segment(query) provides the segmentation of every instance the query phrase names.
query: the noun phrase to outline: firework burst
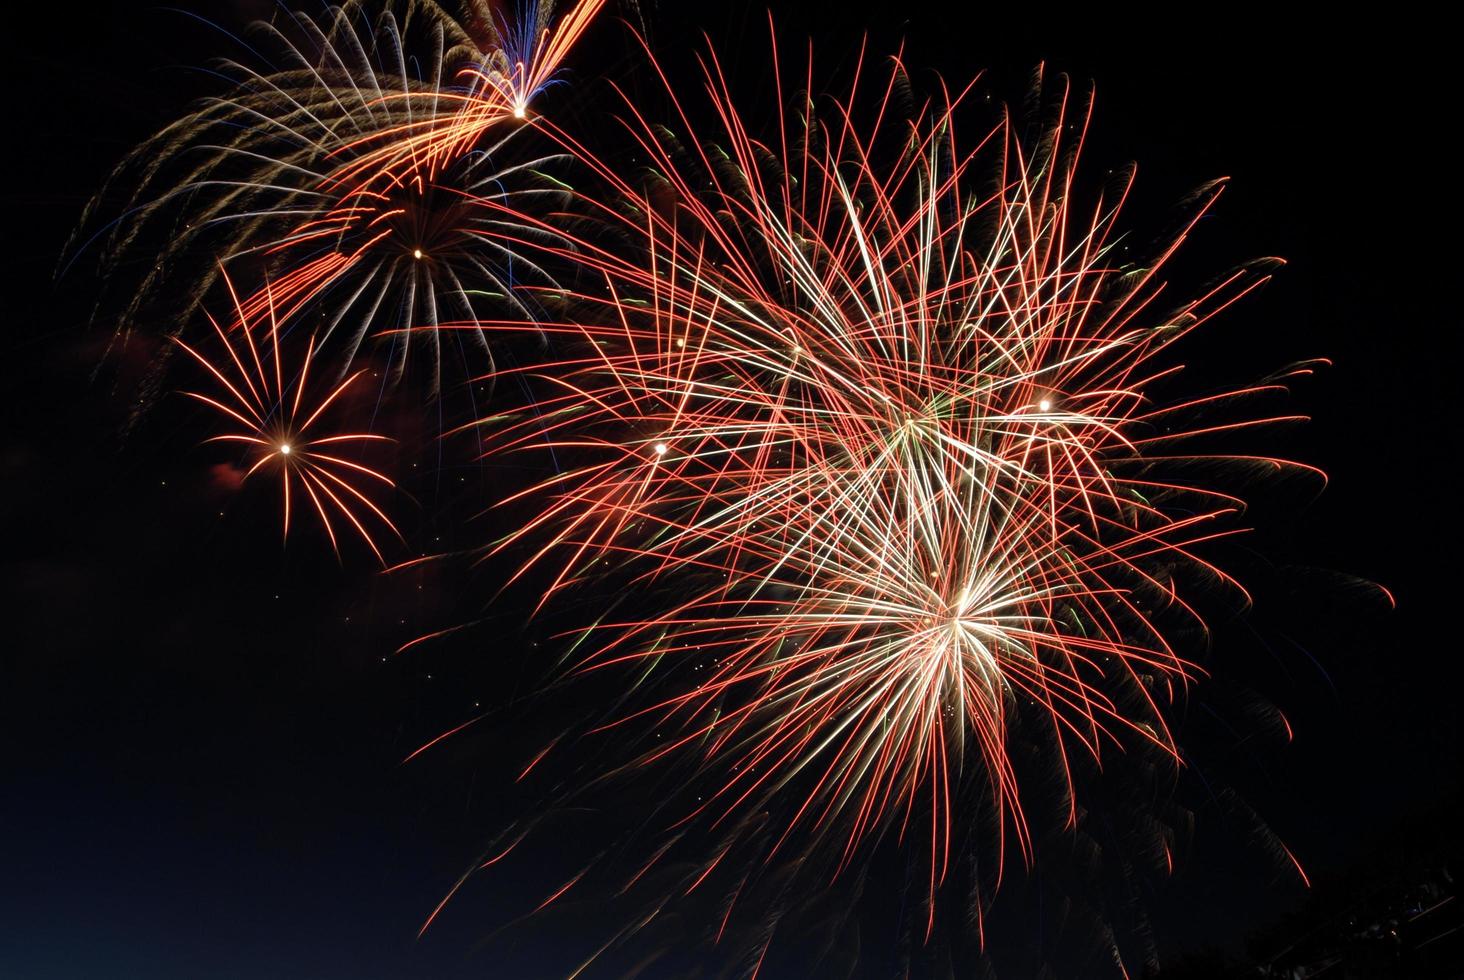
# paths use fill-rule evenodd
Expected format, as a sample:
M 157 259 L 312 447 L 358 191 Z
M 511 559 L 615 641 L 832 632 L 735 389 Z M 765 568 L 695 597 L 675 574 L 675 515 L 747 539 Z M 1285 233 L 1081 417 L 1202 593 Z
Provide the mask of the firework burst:
M 260 251 L 284 268 L 267 298 L 262 292 L 244 300 L 244 312 L 254 315 L 272 302 L 292 317 L 315 307 L 322 345 L 339 335 L 338 372 L 348 371 L 368 338 L 389 343 L 393 376 L 399 379 L 407 368 L 410 338 L 417 337 L 427 348 L 430 394 L 440 392 L 445 351 L 439 325 L 444 318 L 475 323 L 478 310 L 488 306 L 506 309 L 530 323 L 536 314 L 520 300 L 520 285 L 552 281 L 535 263 L 504 247 L 498 237 L 509 227 L 516 237 L 532 236 L 535 230 L 514 228 L 516 208 L 532 208 L 535 197 L 559 197 L 562 191 L 538 176 L 538 161 L 501 168 L 491 166 L 495 147 L 477 152 L 447 172 L 361 188 Z M 455 330 L 451 341 L 473 340 L 479 361 L 460 348 L 465 373 L 492 359 L 487 332 Z
M 542 448 L 586 461 L 533 491 L 548 503 L 497 547 L 534 540 L 530 565 L 561 555 L 551 591 L 601 572 L 611 557 L 645 582 L 699 588 L 664 614 L 594 627 L 581 670 L 629 664 L 655 696 L 631 718 L 682 727 L 636 765 L 680 752 L 700 756 L 710 786 L 696 808 L 718 824 L 739 810 L 777 808 L 787 836 L 802 824 L 818 839 L 838 835 L 845 865 L 868 837 L 925 830 L 930 905 L 951 864 L 960 789 L 979 773 L 1000 837 L 1026 855 L 1031 841 L 1008 741 L 1013 718 L 1035 716 L 1065 783 L 1067 821 L 1077 819 L 1071 766 L 1138 740 L 1179 761 L 1166 713 L 1198 671 L 1173 642 L 1205 632 L 1191 592 L 1239 586 L 1204 556 L 1206 542 L 1234 533 L 1240 498 L 1185 474 L 1218 461 L 1283 472 L 1296 464 L 1205 449 L 1208 438 L 1296 418 L 1235 409 L 1282 387 L 1280 382 L 1162 402 L 1181 366 L 1160 355 L 1266 279 L 1265 263 L 1230 273 L 1193 301 L 1161 306 L 1161 269 L 1219 195 L 1220 184 L 1199 192 L 1186 223 L 1141 260 L 1129 256 L 1116 229 L 1133 174 L 1085 196 L 1076 169 L 1090 111 L 1062 86 L 1036 138 L 1024 138 L 1004 119 L 964 151 L 954 136 L 962 93 L 918 103 L 898 59 L 870 100 L 860 88 L 822 107 L 802 94 L 769 140 L 750 134 L 713 57 L 705 74 L 719 131 L 709 138 L 680 111 L 681 133 L 644 121 L 630 104 L 630 131 L 651 172 L 639 185 L 598 167 L 617 200 L 585 203 L 641 251 L 632 257 L 577 241 L 572 256 L 606 282 L 573 320 L 544 328 L 580 340 L 583 353 L 536 373 L 548 391 L 533 416 L 490 435 L 494 448 Z
M 496 15 L 488 4 L 475 4 L 467 21 L 482 26 L 490 39 L 482 55 L 458 70 L 456 91 L 444 94 L 437 103 L 446 109 L 442 118 L 405 118 L 372 135 L 346 144 L 343 150 L 357 158 L 334 175 L 333 180 L 372 179 L 434 169 L 459 159 L 488 133 L 510 120 L 526 121 L 532 101 L 555 81 L 564 60 L 590 26 L 605 0 L 579 0 L 561 17 L 556 19 L 552 0 L 531 0 L 520 5 L 516 19 Z
M 502 228 L 529 235 L 514 217 L 558 197 L 563 187 L 548 175 L 554 155 L 519 151 L 524 129 L 498 89 L 511 77 L 522 101 L 545 88 L 601 4 L 580 2 L 558 27 L 547 4 L 531 11 L 531 42 L 512 23 L 496 20 L 489 4 L 472 4 L 460 20 L 432 2 L 389 6 L 379 13 L 357 0 L 315 16 L 291 12 L 280 25 L 260 24 L 261 48 L 275 52 L 267 69 L 229 61 L 221 72 L 238 80 L 229 94 L 208 101 L 134 151 L 113 176 L 133 185 L 121 218 L 99 232 L 107 264 L 119 267 L 160 234 L 166 243 L 131 292 L 120 322 L 124 331 L 163 288 L 187 300 L 177 319 L 187 322 L 224 268 L 248 261 L 273 279 L 273 301 L 293 316 L 311 302 L 320 309 L 320 343 L 340 342 L 342 377 L 367 334 L 394 338 L 394 364 L 399 375 L 407 356 L 402 339 L 415 334 L 433 346 L 432 392 L 438 389 L 443 354 L 434 328 L 440 317 L 473 320 L 487 307 L 527 320 L 534 314 L 517 299 L 520 282 L 546 284 L 546 274 L 500 244 Z M 263 295 L 245 301 L 251 315 L 264 307 Z
M 390 478 L 353 457 L 367 444 L 390 440 L 372 433 L 341 431 L 331 426 L 332 411 L 367 370 L 363 368 L 337 384 L 316 390 L 311 370 L 318 349 L 312 335 L 298 364 L 287 366 L 279 322 L 271 305 L 257 322 L 246 316 L 241 303 L 236 300 L 238 330 L 230 330 L 209 316 L 222 356 L 211 359 L 182 340 L 174 341 L 204 369 L 214 385 L 214 393 L 184 392 L 187 396 L 213 409 L 230 429 L 205 441 L 241 446 L 246 456 L 245 482 L 256 475 L 276 474 L 281 490 L 283 537 L 288 540 L 295 511 L 306 501 L 339 555 L 338 530 L 351 529 L 385 563 L 377 538 L 382 530 L 400 538 L 399 532 L 375 496 L 394 485 Z

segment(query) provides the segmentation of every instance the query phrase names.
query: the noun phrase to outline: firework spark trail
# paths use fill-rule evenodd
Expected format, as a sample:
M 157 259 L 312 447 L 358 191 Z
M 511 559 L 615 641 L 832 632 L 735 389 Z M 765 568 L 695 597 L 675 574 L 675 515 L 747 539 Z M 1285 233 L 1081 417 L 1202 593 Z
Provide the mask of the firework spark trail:
M 526 120 L 531 101 L 554 81 L 564 61 L 604 5 L 604 0 L 579 0 L 553 24 L 553 4 L 543 3 L 521 8 L 518 22 L 488 16 L 479 19 L 492 27 L 493 43 L 486 55 L 458 71 L 458 91 L 441 93 L 433 106 L 443 109 L 437 117 L 422 119 L 407 118 L 369 136 L 345 144 L 338 152 L 357 157 L 332 175 L 331 182 L 398 180 L 405 174 L 427 173 L 429 177 L 473 148 L 486 133 L 511 120 Z
M 668 612 L 630 623 L 599 623 L 581 670 L 653 663 L 661 674 L 694 663 L 706 673 L 628 717 L 683 725 L 683 733 L 642 760 L 696 752 L 715 786 L 699 809 L 718 822 L 739 808 L 786 801 L 785 839 L 801 823 L 820 838 L 840 828 L 844 864 L 866 839 L 892 826 L 927 837 L 931 906 L 951 863 L 956 788 L 975 762 L 992 797 L 998 836 L 1027 855 L 1030 843 L 1007 733 L 1017 713 L 1043 717 L 1074 822 L 1073 763 L 1139 739 L 1179 762 L 1165 712 L 1198 671 L 1170 642 L 1205 627 L 1185 591 L 1197 579 L 1244 591 L 1204 557 L 1205 543 L 1230 534 L 1243 501 L 1222 488 L 1183 480 L 1184 462 L 1237 460 L 1286 471 L 1296 464 L 1206 451 L 1204 439 L 1297 417 L 1243 414 L 1208 423 L 1193 420 L 1284 388 L 1276 382 L 1165 404 L 1154 400 L 1181 368 L 1160 355 L 1266 280 L 1264 267 L 1239 269 L 1193 301 L 1162 309 L 1160 271 L 1222 190 L 1205 188 L 1186 223 L 1141 265 L 1122 260 L 1117 227 L 1133 174 L 1085 206 L 1074 185 L 1089 113 L 1063 88 L 1039 137 L 1022 140 L 1005 119 L 964 152 L 954 138 L 962 93 L 900 113 L 908 85 L 898 59 L 870 106 L 851 93 L 823 110 L 805 97 L 767 142 L 748 133 L 713 55 L 703 66 L 719 130 L 709 140 L 680 108 L 681 135 L 644 119 L 627 99 L 628 127 L 651 172 L 635 186 L 558 133 L 620 200 L 580 200 L 640 251 L 632 259 L 582 238 L 556 252 L 604 278 L 605 292 L 580 296 L 581 315 L 535 327 L 579 340 L 583 353 L 533 372 L 548 391 L 531 416 L 488 435 L 490 451 L 545 448 L 590 461 L 537 487 L 541 510 L 495 547 L 529 544 L 526 565 L 556 561 L 550 596 L 617 556 L 648 582 L 675 572 L 710 583 Z
M 313 386 L 312 366 L 318 349 L 312 336 L 299 363 L 286 367 L 280 321 L 269 304 L 261 321 L 245 317 L 242 305 L 236 297 L 236 320 L 243 328 L 231 330 L 209 315 L 222 354 L 213 360 L 180 339 L 174 339 L 205 371 L 216 386 L 213 394 L 188 391 L 183 394 L 215 410 L 230 430 L 205 440 L 242 445 L 251 461 L 242 478 L 246 481 L 257 473 L 277 471 L 282 491 L 282 534 L 287 541 L 298 501 L 307 499 L 338 555 L 337 521 L 353 529 L 385 566 L 386 562 L 375 535 L 383 528 L 400 539 L 400 534 L 372 492 L 395 486 L 390 478 L 352 457 L 363 444 L 391 441 L 377 434 L 333 430 L 327 421 L 366 368 L 329 387 Z

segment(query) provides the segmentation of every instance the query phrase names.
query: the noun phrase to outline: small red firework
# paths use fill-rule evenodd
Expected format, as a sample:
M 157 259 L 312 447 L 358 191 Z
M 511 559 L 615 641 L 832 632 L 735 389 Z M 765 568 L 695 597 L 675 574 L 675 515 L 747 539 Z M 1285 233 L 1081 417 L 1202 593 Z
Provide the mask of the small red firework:
M 395 486 L 390 478 L 350 456 L 365 444 L 391 441 L 378 434 L 332 430 L 328 421 L 344 395 L 367 371 L 360 369 L 337 384 L 313 390 L 311 368 L 317 349 L 312 335 L 298 366 L 285 366 L 286 350 L 268 285 L 263 291 L 266 302 L 257 315 L 249 317 L 226 277 L 234 302 L 238 328 L 230 332 L 209 315 L 223 355 L 213 360 L 179 338 L 174 341 L 205 369 L 217 388 L 213 394 L 188 391 L 182 393 L 215 410 L 232 429 L 204 441 L 242 444 L 250 460 L 241 481 L 266 472 L 279 476 L 283 509 L 283 536 L 288 539 L 297 500 L 307 499 L 339 555 L 338 522 L 351 527 L 384 564 L 385 560 L 371 527 L 383 528 L 400 539 L 398 530 L 371 493 Z

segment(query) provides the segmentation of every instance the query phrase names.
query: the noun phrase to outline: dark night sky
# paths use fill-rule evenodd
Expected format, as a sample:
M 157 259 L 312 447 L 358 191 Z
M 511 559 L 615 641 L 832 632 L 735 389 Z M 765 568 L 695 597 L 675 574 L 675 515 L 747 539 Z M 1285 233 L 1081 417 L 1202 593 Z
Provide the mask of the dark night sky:
M 477 949 L 497 900 L 488 884 L 418 943 L 415 928 L 482 843 L 502 763 L 486 757 L 527 750 L 536 732 L 494 731 L 416 769 L 397 765 L 406 752 L 454 722 L 483 688 L 528 685 L 531 631 L 493 625 L 424 658 L 383 664 L 382 657 L 413 632 L 478 613 L 492 591 L 481 575 L 387 584 L 293 546 L 283 554 L 258 513 L 220 510 L 179 412 L 164 410 L 121 440 L 128 371 L 93 378 L 108 332 L 84 326 L 95 284 L 86 271 L 53 282 L 56 259 L 87 198 L 123 152 L 210 88 L 207 76 L 189 69 L 223 50 L 222 40 L 179 13 L 152 4 L 111 3 L 98 13 L 72 4 L 44 5 L 7 22 L 5 233 L 4 426 L 0 431 L 0 480 L 4 484 L 6 633 L 0 654 L 0 977 L 441 977 L 502 975 Z M 1236 748 L 1217 761 L 1322 882 L 1385 860 L 1403 825 L 1425 850 L 1460 814 L 1456 619 L 1457 502 L 1449 480 L 1459 325 L 1454 309 L 1454 176 L 1438 31 L 1390 6 L 1391 22 L 1282 23 L 1253 8 L 1193 20 L 1145 19 L 1126 7 L 1069 16 L 1049 7 L 847 3 L 776 3 L 785 38 L 816 34 L 825 65 L 852 51 L 866 26 L 881 51 L 907 36 L 910 64 L 960 79 L 981 68 L 1013 96 L 1039 59 L 1099 88 L 1090 167 L 1138 161 L 1143 200 L 1155 207 L 1220 174 L 1235 181 L 1195 248 L 1196 264 L 1280 254 L 1291 264 L 1259 298 L 1217 326 L 1195 354 L 1203 371 L 1263 373 L 1300 356 L 1329 356 L 1336 366 L 1299 388 L 1292 402 L 1316 421 L 1283 437 L 1281 450 L 1331 474 L 1325 495 L 1259 507 L 1251 547 L 1274 565 L 1306 564 L 1383 582 L 1399 600 L 1388 616 L 1348 592 L 1263 590 L 1252 625 L 1221 630 L 1214 659 L 1238 649 L 1228 673 L 1285 709 L 1298 733 L 1290 749 L 1258 757 Z M 1202 840 L 1155 913 L 1162 948 L 1171 953 L 1213 946 L 1242 950 L 1247 936 L 1303 902 L 1304 893 L 1201 814 Z M 760 3 L 643 3 L 663 45 L 687 45 L 706 28 L 733 72 L 756 76 L 766 52 Z M 625 37 L 607 25 L 573 64 L 628 63 Z M 201 2 L 182 5 L 235 25 L 268 4 Z M 429 501 L 412 532 L 439 534 Z

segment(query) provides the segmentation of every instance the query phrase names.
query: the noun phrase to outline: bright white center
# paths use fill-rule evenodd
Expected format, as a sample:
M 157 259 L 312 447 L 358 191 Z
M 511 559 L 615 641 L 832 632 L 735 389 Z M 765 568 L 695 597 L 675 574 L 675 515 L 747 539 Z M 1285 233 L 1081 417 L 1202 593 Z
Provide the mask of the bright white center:
M 663 442 L 654 445 L 654 451 L 658 456 L 665 455 L 668 451 L 668 446 Z
M 1049 399 L 1042 399 L 1039 403 L 1039 409 L 1043 412 L 1051 411 L 1052 403 Z
M 516 118 L 521 120 L 526 117 L 526 111 L 525 107 L 521 105 L 516 105 L 513 110 L 513 114 Z
M 279 450 L 282 455 L 289 455 L 291 452 L 291 447 L 288 443 L 284 443 L 280 445 Z
M 423 251 L 419 248 L 413 250 L 413 255 L 414 259 L 420 260 L 423 256 Z

